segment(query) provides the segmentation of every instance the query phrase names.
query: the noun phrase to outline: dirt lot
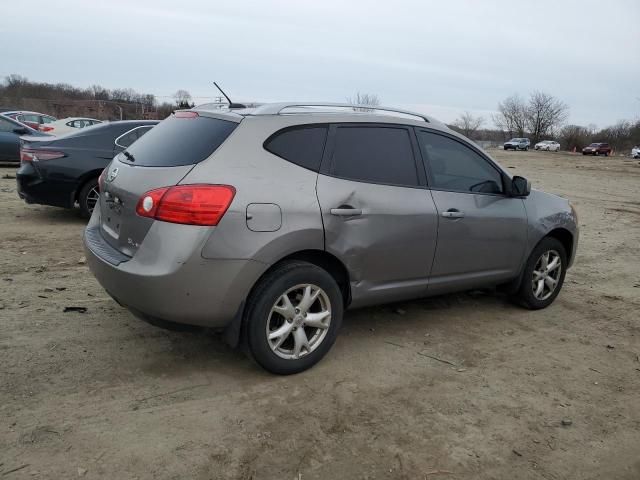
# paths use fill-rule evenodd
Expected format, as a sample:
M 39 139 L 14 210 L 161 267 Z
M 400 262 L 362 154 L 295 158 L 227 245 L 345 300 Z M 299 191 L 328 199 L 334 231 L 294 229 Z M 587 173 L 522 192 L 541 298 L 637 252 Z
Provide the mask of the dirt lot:
M 350 312 L 334 349 L 315 369 L 293 377 L 277 377 L 265 373 L 215 336 L 168 332 L 140 322 L 106 296 L 81 260 L 82 222 L 74 212 L 23 204 L 16 196 L 14 179 L 0 179 L 0 233 L 0 477 L 5 478 L 128 478 L 355 479 L 640 479 L 640 163 L 625 158 L 591 158 L 561 154 L 497 152 L 495 156 L 506 166 L 531 179 L 534 186 L 570 197 L 578 208 L 582 230 L 577 260 L 556 303 L 545 311 L 531 312 L 516 307 L 500 296 L 477 292 Z M 86 306 L 86 313 L 62 312 L 65 306 Z

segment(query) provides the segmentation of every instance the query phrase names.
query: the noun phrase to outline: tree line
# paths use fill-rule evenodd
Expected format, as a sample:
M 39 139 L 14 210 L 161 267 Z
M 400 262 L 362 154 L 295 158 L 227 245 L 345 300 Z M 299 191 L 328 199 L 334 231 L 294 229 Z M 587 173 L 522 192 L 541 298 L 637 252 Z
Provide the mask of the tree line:
M 74 116 L 96 116 L 104 120 L 151 118 L 156 119 L 166 118 L 175 108 L 190 108 L 193 104 L 191 96 L 186 90 L 178 90 L 174 96 L 175 103 L 161 102 L 152 94 L 138 92 L 130 88 L 118 89 L 108 89 L 98 85 L 93 85 L 87 88 L 80 88 L 64 83 L 33 82 L 20 75 L 13 74 L 7 76 L 0 84 L 0 107 L 15 109 L 33 110 L 59 117 Z
M 516 94 L 508 97 L 498 104 L 496 113 L 491 117 L 496 129 L 481 129 L 485 122 L 484 117 L 465 112 L 457 118 L 451 127 L 469 138 L 494 142 L 501 142 L 513 137 L 526 137 L 531 139 L 532 145 L 542 140 L 555 140 L 560 142 L 562 149 L 580 151 L 583 147 L 595 142 L 607 142 L 617 151 L 629 150 L 634 146 L 640 144 L 640 120 L 622 120 L 613 125 L 599 129 L 593 125 L 583 126 L 565 123 L 569 114 L 569 108 L 564 102 L 545 92 L 535 91 L 526 100 Z
M 624 151 L 640 143 L 640 120 L 622 120 L 613 125 L 599 129 L 592 125 L 588 126 L 565 124 L 570 110 L 564 102 L 545 92 L 533 91 L 526 100 L 519 95 L 511 95 L 497 105 L 497 113 L 491 117 L 496 128 L 482 128 L 486 122 L 486 118 L 465 112 L 449 127 L 472 139 L 500 143 L 512 137 L 529 137 L 534 144 L 541 140 L 558 140 L 564 150 L 580 149 L 592 142 L 608 142 L 616 151 Z M 180 89 L 173 96 L 174 102 L 161 102 L 152 94 L 138 92 L 130 88 L 108 89 L 96 84 L 84 89 L 63 83 L 33 82 L 22 76 L 13 74 L 6 77 L 0 84 L 0 107 L 6 108 L 35 110 L 62 118 L 72 116 L 86 116 L 106 120 L 150 118 L 155 119 L 165 119 L 174 109 L 194 107 L 194 103 L 188 91 Z M 380 102 L 378 95 L 358 92 L 354 97 L 347 99 L 350 104 L 378 106 Z

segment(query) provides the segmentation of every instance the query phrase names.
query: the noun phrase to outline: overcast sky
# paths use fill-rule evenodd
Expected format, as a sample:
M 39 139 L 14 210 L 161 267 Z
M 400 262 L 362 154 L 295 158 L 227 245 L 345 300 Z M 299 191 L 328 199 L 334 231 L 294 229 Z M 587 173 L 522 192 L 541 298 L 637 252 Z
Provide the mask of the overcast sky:
M 41 0 L 3 1 L 0 28 L 4 45 L 0 51 L 0 76 L 17 73 L 36 81 L 64 82 L 83 87 L 98 83 L 109 88 L 131 88 L 167 100 L 177 89 L 187 89 L 201 103 L 218 94 L 210 82 L 217 80 L 235 101 L 261 101 L 310 100 L 343 101 L 358 91 L 378 94 L 383 104 L 417 110 L 450 122 L 466 110 L 489 117 L 499 101 L 515 92 L 525 96 L 537 89 L 556 95 L 570 106 L 570 122 L 602 126 L 640 116 L 640 0 L 556 0 L 460 1 L 456 0 L 386 1 L 283 0 L 277 1 L 142 0 L 130 1 Z

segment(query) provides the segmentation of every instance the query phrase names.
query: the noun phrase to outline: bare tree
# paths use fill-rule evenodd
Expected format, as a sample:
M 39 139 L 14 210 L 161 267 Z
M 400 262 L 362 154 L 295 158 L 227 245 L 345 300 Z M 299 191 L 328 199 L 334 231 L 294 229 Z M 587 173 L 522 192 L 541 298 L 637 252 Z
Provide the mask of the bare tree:
M 516 94 L 509 97 L 498 104 L 498 114 L 493 116 L 493 120 L 497 127 L 510 136 L 514 136 L 524 137 L 527 126 L 527 105 L 520 96 Z
M 556 129 L 560 127 L 568 117 L 568 107 L 565 103 L 549 94 L 535 90 L 531 95 L 525 111 L 526 126 L 532 137 L 533 142 L 535 143 L 543 139 L 543 137 L 552 135 Z
M 377 94 L 362 93 L 358 92 L 355 97 L 351 97 L 347 99 L 347 103 L 354 105 L 361 105 L 375 107 L 380 105 L 380 100 Z M 362 108 L 360 109 L 355 109 L 353 110 L 367 111 L 370 109 Z
M 469 138 L 473 138 L 476 132 L 483 124 L 486 120 L 481 116 L 474 117 L 469 111 L 465 111 L 459 118 L 455 120 L 454 125 L 456 127 L 460 130 L 462 134 Z
M 180 89 L 174 94 L 174 98 L 176 102 L 177 108 L 191 108 L 192 104 L 192 98 L 189 92 L 185 90 Z

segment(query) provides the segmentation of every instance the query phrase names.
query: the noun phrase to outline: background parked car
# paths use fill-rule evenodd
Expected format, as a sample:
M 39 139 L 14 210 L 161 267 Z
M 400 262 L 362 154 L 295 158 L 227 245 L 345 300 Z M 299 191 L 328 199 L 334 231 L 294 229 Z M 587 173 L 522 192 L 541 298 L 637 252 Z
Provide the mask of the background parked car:
M 83 117 L 70 117 L 64 119 L 58 120 L 48 124 L 45 126 L 49 129 L 46 132 L 57 136 L 73 132 L 79 129 L 103 123 L 101 120 Z
M 10 117 L 32 128 L 46 133 L 51 128 L 47 125 L 57 120 L 55 117 L 37 112 L 27 111 L 7 111 L 2 113 L 2 115 Z
M 133 143 L 159 121 L 121 121 L 106 123 L 77 131 L 60 137 L 47 136 L 46 138 L 21 137 L 22 145 L 20 152 L 21 166 L 17 173 L 18 195 L 28 203 L 34 203 L 71 208 L 78 202 L 82 216 L 89 217 L 98 198 L 98 177 L 106 165 L 111 161 L 113 157 Z
M 582 155 L 600 155 L 602 154 L 606 156 L 610 154 L 612 150 L 608 143 L 593 143 L 588 146 L 582 149 Z
M 637 159 L 635 158 L 640 158 L 640 146 L 636 146 L 632 148 L 631 154 L 632 158 Z
M 20 159 L 20 136 L 47 137 L 50 135 L 35 130 L 30 127 L 8 117 L 4 117 L 0 114 L 0 162 L 12 162 L 19 163 Z
M 504 150 L 510 150 L 508 149 L 519 150 L 528 150 L 530 145 L 530 140 L 527 138 L 514 138 L 504 143 Z
M 540 142 L 539 142 L 534 146 L 535 150 L 551 151 L 555 151 L 556 152 L 560 150 L 560 145 L 558 142 L 549 140 L 544 140 Z

